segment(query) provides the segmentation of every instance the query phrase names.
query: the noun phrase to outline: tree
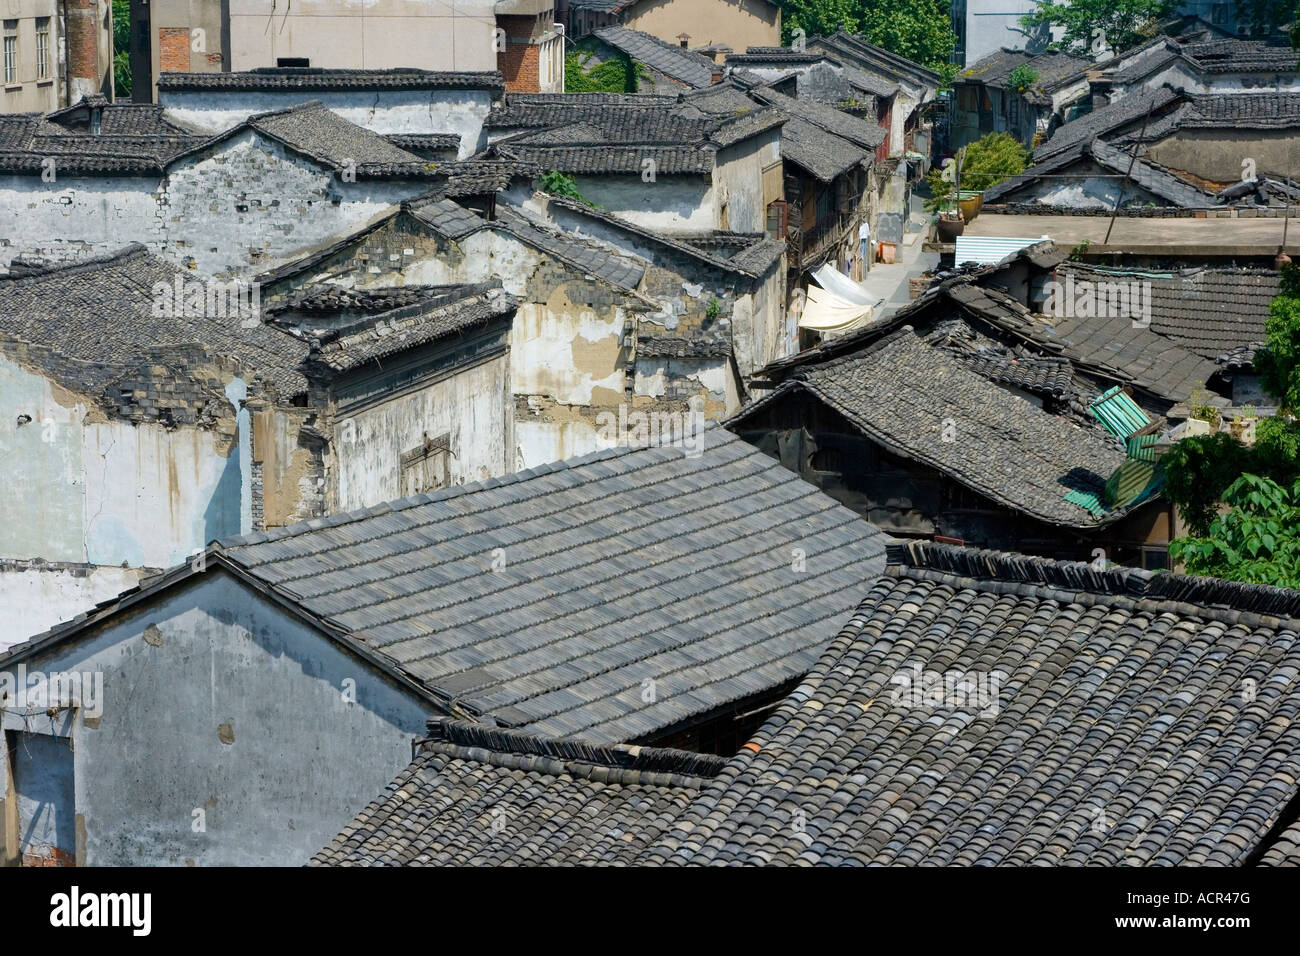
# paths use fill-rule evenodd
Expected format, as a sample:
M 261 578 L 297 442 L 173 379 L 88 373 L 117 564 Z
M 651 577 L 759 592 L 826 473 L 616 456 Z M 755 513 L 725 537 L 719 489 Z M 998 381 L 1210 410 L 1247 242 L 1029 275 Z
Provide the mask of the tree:
M 132 92 L 132 81 L 129 51 L 130 31 L 129 0 L 112 0 L 112 18 L 114 53 L 113 65 L 115 94 L 118 99 L 129 98 Z
M 1184 563 L 1188 573 L 1224 578 L 1249 583 L 1300 588 L 1300 481 L 1285 487 L 1268 478 L 1245 473 L 1233 483 L 1222 496 L 1231 509 L 1213 520 L 1206 536 L 1181 538 L 1171 543 L 1170 552 L 1173 558 Z
M 801 30 L 804 39 L 832 34 L 842 29 L 855 34 L 859 28 L 858 14 L 863 0 L 781 0 L 783 42 L 789 44 L 798 38 Z
M 1251 36 L 1258 38 L 1266 37 L 1295 18 L 1296 12 L 1291 0 L 1234 0 L 1235 15 L 1238 21 L 1248 26 Z
M 948 61 L 955 47 L 956 39 L 951 27 L 950 4 L 939 0 L 875 0 L 863 3 L 859 17 L 861 32 L 872 42 L 895 54 L 930 67 L 935 67 Z
M 951 28 L 950 4 L 941 0 L 781 0 L 784 41 L 790 44 L 802 35 L 804 39 L 835 33 L 840 30 L 862 34 L 870 42 L 933 69 L 947 62 L 955 47 L 955 35 Z
M 1036 9 L 1020 20 L 1024 27 L 1060 27 L 1064 32 L 1058 47 L 1064 51 L 1082 55 L 1098 56 L 1107 50 L 1122 51 L 1145 42 L 1155 35 L 1155 25 L 1171 15 L 1177 5 L 1175 0 L 1035 0 Z
M 1193 573 L 1210 574 L 1242 581 L 1300 587 L 1300 456 L 1300 425 L 1291 416 L 1300 406 L 1300 270 L 1293 266 L 1283 266 L 1279 292 L 1270 305 L 1265 347 L 1257 353 L 1255 363 L 1265 388 L 1279 403 L 1279 415 L 1257 422 L 1255 446 L 1249 448 L 1224 432 L 1179 440 L 1162 460 L 1166 481 L 1166 494 L 1190 525 L 1192 536 L 1172 541 L 1170 553 Z M 1220 515 L 1221 501 L 1231 508 Z
M 1029 151 L 1015 140 L 1009 133 L 989 133 L 964 149 L 958 158 L 961 186 L 968 189 L 983 190 L 1025 171 L 1029 160 Z M 957 184 L 942 168 L 930 170 L 926 179 L 932 198 L 925 204 L 932 212 L 945 207 L 950 203 Z

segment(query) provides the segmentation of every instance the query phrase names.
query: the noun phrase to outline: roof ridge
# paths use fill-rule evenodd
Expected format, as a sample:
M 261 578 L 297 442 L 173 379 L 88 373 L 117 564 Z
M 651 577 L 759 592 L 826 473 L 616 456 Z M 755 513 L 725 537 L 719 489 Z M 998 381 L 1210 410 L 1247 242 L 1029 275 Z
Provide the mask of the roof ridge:
M 149 251 L 145 245 L 139 242 L 132 242 L 116 250 L 73 260 L 51 263 L 41 266 L 26 268 L 19 274 L 7 273 L 0 276 L 0 282 L 22 283 L 28 280 L 39 280 L 58 275 L 74 275 L 82 272 L 91 271 L 111 263 L 123 262 L 141 255 L 148 255 Z
M 577 739 L 550 737 L 526 731 L 498 727 L 472 721 L 434 716 L 427 720 L 428 742 L 460 748 L 459 758 L 499 764 L 491 758 L 501 755 L 545 757 L 564 763 L 564 772 L 574 776 L 592 777 L 592 771 L 616 771 L 616 777 L 603 773 L 599 777 L 606 782 L 667 784 L 666 780 L 652 780 L 645 777 L 671 774 L 686 778 L 684 784 L 716 776 L 727 762 L 727 757 L 669 748 L 617 744 L 609 745 L 590 743 Z
M 1202 615 L 1216 608 L 1233 612 L 1280 618 L 1300 618 L 1300 591 L 1277 587 L 1125 567 L 1103 569 L 1084 561 L 1059 561 L 1044 557 L 918 541 L 887 543 L 887 566 L 926 577 L 925 572 L 935 572 L 946 578 L 956 577 L 1029 586 L 1040 590 L 1060 590 L 1141 601 L 1183 605 L 1184 613 Z

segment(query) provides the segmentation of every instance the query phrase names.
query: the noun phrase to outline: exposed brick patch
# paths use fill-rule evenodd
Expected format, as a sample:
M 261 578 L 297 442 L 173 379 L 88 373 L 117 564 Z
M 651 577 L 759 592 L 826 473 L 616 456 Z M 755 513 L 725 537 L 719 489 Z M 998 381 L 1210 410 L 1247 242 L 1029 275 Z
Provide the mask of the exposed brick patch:
M 159 28 L 160 71 L 183 72 L 190 72 L 190 32 L 188 28 Z

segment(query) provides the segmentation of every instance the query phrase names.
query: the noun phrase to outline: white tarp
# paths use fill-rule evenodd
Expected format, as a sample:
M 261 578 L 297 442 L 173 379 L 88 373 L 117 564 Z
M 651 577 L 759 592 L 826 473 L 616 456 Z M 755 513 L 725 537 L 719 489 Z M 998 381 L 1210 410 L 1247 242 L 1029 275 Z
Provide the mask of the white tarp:
M 871 321 L 873 305 L 846 301 L 833 293 L 809 285 L 806 302 L 799 320 L 799 327 L 816 331 L 841 333 L 865 326 Z
M 877 302 L 854 281 L 836 270 L 832 263 L 828 262 L 811 273 L 813 277 L 822 288 L 833 293 L 839 298 L 848 302 L 863 305 L 874 306 Z
M 956 238 L 954 263 L 958 266 L 968 262 L 984 265 L 999 263 L 1008 256 L 1041 242 L 1048 241 L 1050 237 L 1029 238 L 972 236 L 961 235 Z

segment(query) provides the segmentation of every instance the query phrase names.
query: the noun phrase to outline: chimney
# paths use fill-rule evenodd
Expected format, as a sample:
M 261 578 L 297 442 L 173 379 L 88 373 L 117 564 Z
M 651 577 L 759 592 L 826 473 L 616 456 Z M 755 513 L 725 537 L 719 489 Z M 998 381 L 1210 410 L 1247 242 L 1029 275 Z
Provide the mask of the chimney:
M 715 65 L 711 72 L 711 82 L 716 85 L 722 81 L 724 73 L 723 67 Z
M 87 96 L 102 92 L 105 71 L 100 68 L 99 43 L 101 11 L 97 0 L 64 0 L 65 18 L 65 39 L 68 90 L 66 104 L 72 104 Z

